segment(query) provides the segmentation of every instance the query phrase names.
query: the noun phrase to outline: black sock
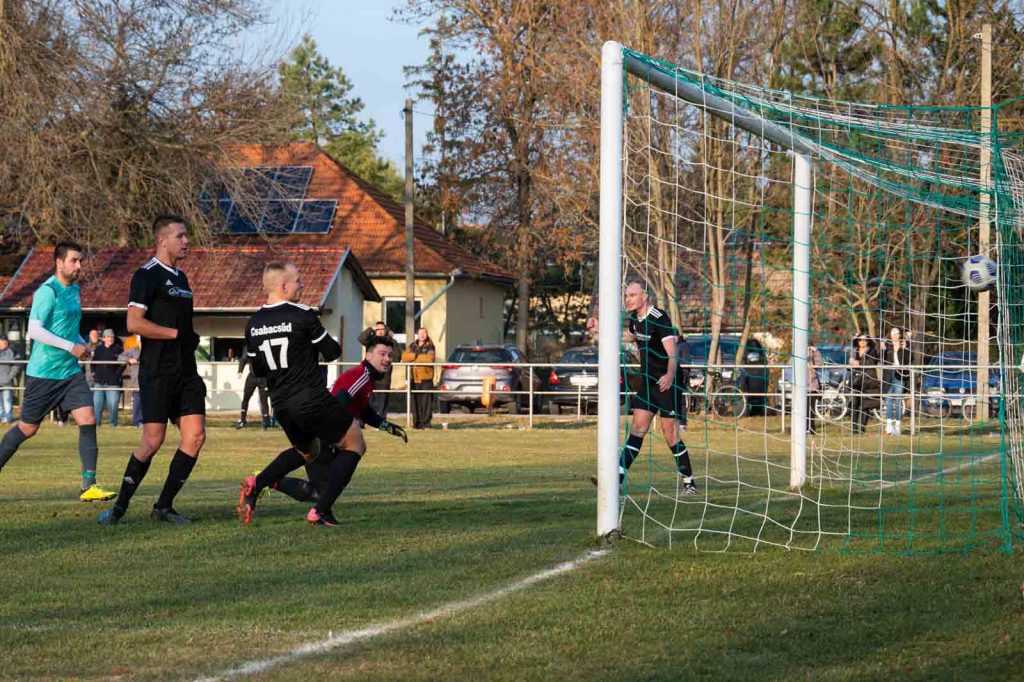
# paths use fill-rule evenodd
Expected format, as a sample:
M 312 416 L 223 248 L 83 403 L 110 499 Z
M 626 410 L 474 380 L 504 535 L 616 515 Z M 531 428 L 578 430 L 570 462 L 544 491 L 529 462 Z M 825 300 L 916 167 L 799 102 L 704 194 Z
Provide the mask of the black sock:
M 332 506 L 350 481 L 359 463 L 361 456 L 352 451 L 346 450 L 338 450 L 335 458 L 331 465 L 330 474 L 321 496 L 316 505 L 316 510 L 322 514 L 330 514 Z
M 256 492 L 277 483 L 290 473 L 304 465 L 306 459 L 293 447 L 279 453 L 256 477 Z
M 23 442 L 28 438 L 15 423 L 0 440 L 0 470 L 8 462 L 15 453 Z
M 174 499 L 187 480 L 193 469 L 198 457 L 189 456 L 178 448 L 175 453 L 170 464 L 165 484 L 155 505 L 156 509 L 172 509 Z
M 303 502 L 315 502 L 319 497 L 316 489 L 311 482 L 298 478 L 286 476 L 274 485 L 274 489 L 289 496 L 298 501 Z
M 151 461 L 143 462 L 139 460 L 132 454 L 127 465 L 115 505 L 123 510 L 127 510 L 130 502 L 138 487 L 147 474 Z
M 619 472 L 619 477 L 620 485 L 623 481 L 626 473 L 639 454 L 644 439 L 644 435 L 637 435 L 630 432 L 625 445 L 623 449 Z
M 675 459 L 677 469 L 684 478 L 692 478 L 693 472 L 690 460 L 688 454 L 687 446 L 681 440 L 673 446 L 670 449 Z
M 98 449 L 96 431 L 96 424 L 79 426 L 78 448 L 82 470 L 82 487 L 83 491 L 96 483 L 96 472 L 98 456 Z

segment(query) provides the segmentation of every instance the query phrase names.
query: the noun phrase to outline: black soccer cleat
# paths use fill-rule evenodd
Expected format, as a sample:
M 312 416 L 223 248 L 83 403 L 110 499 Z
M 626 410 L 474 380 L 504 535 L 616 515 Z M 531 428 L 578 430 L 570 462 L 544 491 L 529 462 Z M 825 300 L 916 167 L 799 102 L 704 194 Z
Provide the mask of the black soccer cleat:
M 683 493 L 686 495 L 698 495 L 698 490 L 695 484 L 693 477 L 683 478 Z
M 114 504 L 112 507 L 102 512 L 98 518 L 98 522 L 103 525 L 116 525 L 125 514 L 125 510 Z
M 187 525 L 193 523 L 172 508 L 161 509 L 154 507 L 151 512 L 150 516 L 153 521 L 161 523 L 168 523 L 178 525 Z

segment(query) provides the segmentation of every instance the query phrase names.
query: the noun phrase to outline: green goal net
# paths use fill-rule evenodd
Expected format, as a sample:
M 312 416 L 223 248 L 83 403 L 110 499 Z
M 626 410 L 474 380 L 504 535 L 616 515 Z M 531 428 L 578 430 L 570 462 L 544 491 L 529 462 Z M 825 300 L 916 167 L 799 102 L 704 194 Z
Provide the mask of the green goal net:
M 688 495 L 659 423 L 651 428 L 619 491 L 616 525 L 629 537 L 651 544 L 690 544 L 704 550 L 782 548 L 860 552 L 964 552 L 978 547 L 1010 549 L 1021 528 L 1024 468 L 1020 395 L 1024 345 L 1024 139 L 999 127 L 1019 112 L 1019 101 L 986 109 L 886 106 L 822 99 L 714 78 L 622 48 L 621 137 L 603 134 L 602 145 L 616 147 L 621 181 L 617 190 L 603 177 L 603 192 L 619 192 L 619 267 L 600 271 L 616 278 L 615 292 L 633 278 L 642 282 L 678 331 L 676 385 L 683 393 L 676 421 L 683 422 L 698 493 Z M 657 352 L 622 341 L 616 347 L 627 407 L 617 426 L 617 453 L 627 440 L 644 353 Z M 992 289 L 981 293 L 964 285 L 963 264 L 972 255 L 986 256 L 999 265 Z M 800 195 L 799 160 L 810 162 L 809 187 Z M 803 217 L 810 227 L 805 239 L 794 229 Z M 809 197 L 809 211 L 800 211 L 799 196 Z

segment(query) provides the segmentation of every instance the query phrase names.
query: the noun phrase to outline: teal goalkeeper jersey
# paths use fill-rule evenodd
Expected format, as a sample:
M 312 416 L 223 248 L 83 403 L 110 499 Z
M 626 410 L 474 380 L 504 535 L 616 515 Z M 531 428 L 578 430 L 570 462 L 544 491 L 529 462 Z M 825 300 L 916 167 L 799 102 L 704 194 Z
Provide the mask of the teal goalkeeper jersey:
M 51 276 L 37 290 L 34 295 L 29 320 L 38 320 L 46 330 L 68 341 L 78 342 L 80 338 L 81 306 L 79 285 L 74 283 L 70 286 L 64 286 L 55 276 Z M 69 352 L 34 340 L 26 372 L 28 376 L 47 379 L 65 379 L 81 371 L 77 359 Z

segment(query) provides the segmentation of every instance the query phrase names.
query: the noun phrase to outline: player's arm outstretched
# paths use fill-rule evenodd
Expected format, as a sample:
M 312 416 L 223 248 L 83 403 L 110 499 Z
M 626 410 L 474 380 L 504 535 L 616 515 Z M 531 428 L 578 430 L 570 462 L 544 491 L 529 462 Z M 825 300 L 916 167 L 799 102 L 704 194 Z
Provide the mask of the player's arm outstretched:
M 364 423 L 371 427 L 376 428 L 389 434 L 402 439 L 406 444 L 408 441 L 406 431 L 400 426 L 387 420 L 374 410 L 367 404 L 358 416 Z M 349 404 L 354 400 L 351 395 L 344 387 L 337 387 L 335 398 L 343 408 L 349 409 Z

